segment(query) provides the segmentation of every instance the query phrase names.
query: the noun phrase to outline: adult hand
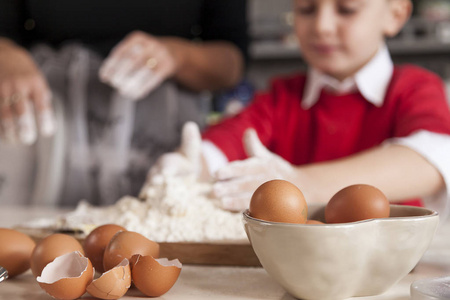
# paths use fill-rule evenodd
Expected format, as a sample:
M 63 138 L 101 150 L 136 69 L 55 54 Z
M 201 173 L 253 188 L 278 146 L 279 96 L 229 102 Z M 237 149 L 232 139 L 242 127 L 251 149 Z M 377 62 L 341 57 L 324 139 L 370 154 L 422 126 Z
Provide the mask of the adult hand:
M 164 154 L 159 158 L 153 167 L 149 170 L 146 183 L 141 191 L 141 195 L 145 195 L 145 192 L 149 186 L 163 182 L 164 177 L 189 176 L 193 175 L 200 178 L 203 168 L 202 164 L 201 143 L 201 138 L 200 131 L 197 124 L 193 122 L 188 122 L 183 126 L 182 133 L 181 144 L 179 149 L 177 151 Z
M 282 179 L 287 180 L 295 184 L 298 180 L 298 175 L 294 166 L 279 156 L 269 151 L 260 141 L 254 129 L 248 129 L 244 134 L 244 143 L 245 149 L 249 158 L 244 160 L 233 162 L 218 170 L 215 175 L 217 180 L 213 189 L 215 196 L 220 199 L 224 209 L 235 211 L 239 211 L 248 208 L 253 192 L 264 182 L 274 179 Z
M 163 81 L 174 74 L 177 66 L 176 60 L 172 50 L 163 41 L 163 40 L 143 32 L 135 31 L 129 35 L 114 48 L 112 52 L 106 59 L 100 69 L 99 74 L 101 80 L 119 90 L 119 92 L 125 96 L 136 100 L 142 98 L 147 95 Z
M 12 143 L 19 141 L 24 144 L 28 145 L 34 143 L 37 137 L 37 133 L 36 118 L 40 133 L 44 136 L 51 136 L 55 130 L 54 112 L 51 103 L 51 92 L 45 79 L 28 52 L 8 41 L 4 40 L 0 40 L 0 108 L 1 138 Z

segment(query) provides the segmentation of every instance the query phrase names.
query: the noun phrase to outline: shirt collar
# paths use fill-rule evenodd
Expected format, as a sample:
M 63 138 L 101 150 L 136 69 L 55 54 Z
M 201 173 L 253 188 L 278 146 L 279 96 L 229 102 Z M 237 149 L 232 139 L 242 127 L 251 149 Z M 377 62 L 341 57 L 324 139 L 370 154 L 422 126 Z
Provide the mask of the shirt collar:
M 378 107 L 382 106 L 387 89 L 391 79 L 394 67 L 387 46 L 383 45 L 372 59 L 353 76 L 341 81 L 329 76 L 314 68 L 309 68 L 301 106 L 305 109 L 309 109 L 318 101 L 322 88 L 327 88 L 338 94 L 348 93 L 357 89 L 367 101 Z

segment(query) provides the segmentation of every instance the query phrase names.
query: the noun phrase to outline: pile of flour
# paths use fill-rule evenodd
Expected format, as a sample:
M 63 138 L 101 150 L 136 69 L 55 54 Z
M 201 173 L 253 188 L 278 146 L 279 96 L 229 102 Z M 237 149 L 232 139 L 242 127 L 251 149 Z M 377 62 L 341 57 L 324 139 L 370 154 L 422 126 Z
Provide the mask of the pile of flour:
M 195 176 L 175 177 L 166 177 L 157 184 L 149 185 L 143 193 L 145 200 L 140 200 L 136 198 L 127 196 L 122 198 L 114 205 L 105 207 L 96 207 L 82 201 L 74 211 L 59 217 L 56 221 L 55 225 L 57 229 L 81 229 L 87 233 L 95 227 L 103 224 L 112 223 L 120 225 L 131 231 L 135 231 L 157 242 L 222 242 L 226 241 L 239 242 L 248 242 L 242 220 L 242 213 L 236 213 L 223 210 L 216 199 L 209 197 L 212 188 L 211 184 L 198 182 Z

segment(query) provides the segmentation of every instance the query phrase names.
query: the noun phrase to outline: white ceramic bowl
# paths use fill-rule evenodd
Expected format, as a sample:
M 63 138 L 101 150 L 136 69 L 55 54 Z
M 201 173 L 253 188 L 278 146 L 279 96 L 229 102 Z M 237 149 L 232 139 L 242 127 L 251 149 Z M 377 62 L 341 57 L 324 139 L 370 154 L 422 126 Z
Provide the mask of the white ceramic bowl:
M 410 272 L 420 259 L 430 244 L 438 225 L 439 217 L 437 212 L 424 208 L 396 205 L 391 205 L 390 218 L 374 219 L 350 223 L 315 225 L 279 223 L 264 221 L 250 217 L 248 211 L 244 211 L 244 220 L 245 230 L 255 252 L 265 270 L 294 297 L 305 299 L 329 300 L 342 299 L 357 296 L 367 296 L 381 294 Z M 308 218 L 324 221 L 324 206 L 310 206 L 308 208 Z

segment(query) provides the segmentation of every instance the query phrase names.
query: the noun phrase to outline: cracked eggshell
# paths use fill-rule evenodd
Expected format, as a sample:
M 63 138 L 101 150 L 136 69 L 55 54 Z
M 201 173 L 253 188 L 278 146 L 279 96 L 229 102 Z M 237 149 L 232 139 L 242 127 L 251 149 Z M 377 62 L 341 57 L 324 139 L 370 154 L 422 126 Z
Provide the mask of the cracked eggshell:
M 130 231 L 123 231 L 115 234 L 106 248 L 104 253 L 103 262 L 105 270 L 109 270 L 121 262 L 126 257 L 129 261 L 133 255 L 137 254 L 146 255 L 150 255 L 154 257 L 158 258 L 160 249 L 159 244 L 151 240 L 136 232 Z
M 85 254 L 90 260 L 94 267 L 97 272 L 102 273 L 105 271 L 103 265 L 103 256 L 106 248 L 112 238 L 117 232 L 122 231 L 127 231 L 124 227 L 118 225 L 112 224 L 106 224 L 98 227 L 91 231 L 84 241 L 83 243 L 83 247 Z
M 132 280 L 137 289 L 146 295 L 152 297 L 158 297 L 170 290 L 177 280 L 181 271 L 182 265 L 178 259 L 175 259 L 170 261 L 166 258 L 156 259 L 151 256 L 134 255 L 131 260 L 132 270 Z
M 37 277 L 37 281 L 43 290 L 45 290 L 47 294 L 57 299 L 76 299 L 82 296 L 86 292 L 86 287 L 93 279 L 94 271 L 91 262 L 78 251 L 74 251 L 63 255 L 56 258 L 43 269 L 41 276 Z
M 123 259 L 121 263 L 112 269 L 104 273 L 98 278 L 94 280 L 87 286 L 86 291 L 94 297 L 102 299 L 118 299 L 124 295 L 128 290 L 131 284 L 131 274 L 130 265 L 128 259 Z
M 12 229 L 4 228 L 0 228 L 0 265 L 4 267 L 8 271 L 8 275 L 10 278 L 20 274 L 24 272 L 30 268 L 30 258 L 33 250 L 35 246 L 35 242 L 27 235 L 21 232 Z
M 84 256 L 84 251 L 81 244 L 73 237 L 65 234 L 53 234 L 48 236 L 39 242 L 34 249 L 31 255 L 30 264 L 32 272 L 35 277 L 39 276 L 46 265 L 54 260 L 55 258 L 67 253 L 78 251 Z

